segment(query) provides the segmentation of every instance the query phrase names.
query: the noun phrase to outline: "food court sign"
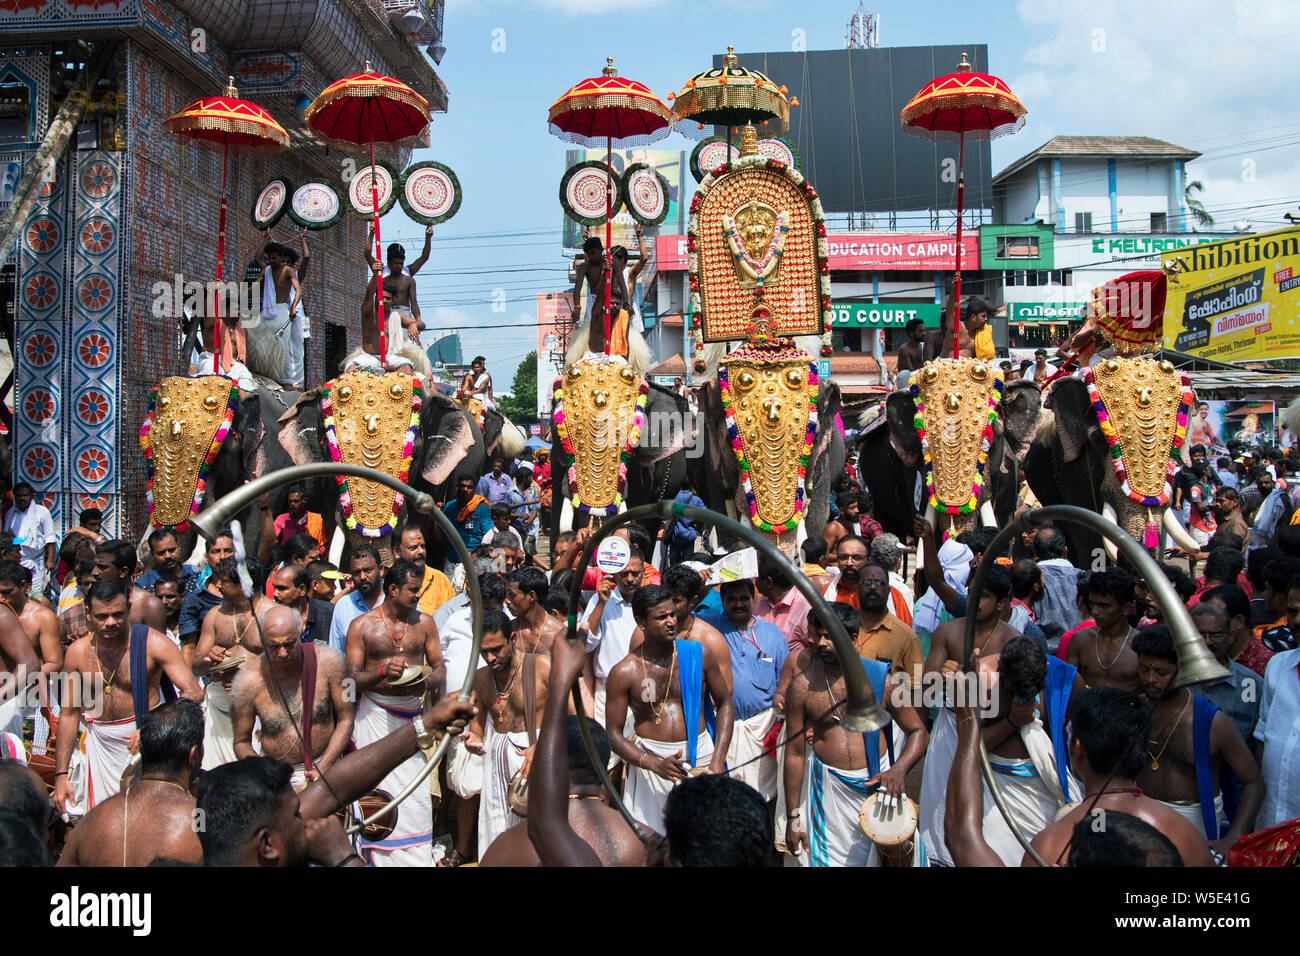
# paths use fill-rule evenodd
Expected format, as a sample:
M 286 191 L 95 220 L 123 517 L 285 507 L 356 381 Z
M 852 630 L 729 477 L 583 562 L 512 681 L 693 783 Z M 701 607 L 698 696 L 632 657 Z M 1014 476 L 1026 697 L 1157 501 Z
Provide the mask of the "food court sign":
M 940 306 L 934 303 L 852 303 L 836 303 L 832 305 L 832 326 L 839 328 L 869 327 L 874 328 L 904 328 L 912 319 L 923 319 L 926 328 L 939 328 Z

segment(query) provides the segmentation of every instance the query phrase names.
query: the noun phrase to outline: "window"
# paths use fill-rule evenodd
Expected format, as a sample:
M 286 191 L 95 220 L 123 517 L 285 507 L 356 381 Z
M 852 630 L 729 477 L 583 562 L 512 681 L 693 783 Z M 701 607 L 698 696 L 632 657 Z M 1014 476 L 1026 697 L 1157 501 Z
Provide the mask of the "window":
M 1150 216 L 1150 231 L 1154 233 L 1164 233 L 1167 229 L 1167 215 L 1164 213 L 1152 213 Z
M 996 257 L 1000 259 L 1035 259 L 1039 257 L 1039 241 L 1037 236 L 999 236 L 996 242 Z
M 1075 214 L 1075 233 L 1088 233 L 1092 232 L 1092 214 L 1089 212 Z
M 14 78 L 12 74 L 7 74 L 0 82 L 0 143 L 21 143 L 27 141 L 29 129 L 30 101 L 30 92 L 24 84 Z

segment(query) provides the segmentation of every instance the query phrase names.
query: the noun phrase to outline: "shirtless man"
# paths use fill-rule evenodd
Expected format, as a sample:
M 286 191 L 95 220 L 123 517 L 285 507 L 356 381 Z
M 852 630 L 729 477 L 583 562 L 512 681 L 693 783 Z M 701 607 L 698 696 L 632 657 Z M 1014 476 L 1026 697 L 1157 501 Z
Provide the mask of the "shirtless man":
M 66 653 L 63 671 L 70 679 L 63 686 L 60 720 L 67 732 L 57 734 L 55 804 L 60 813 L 68 812 L 72 792 L 68 772 L 78 735 L 75 731 L 84 713 L 87 726 L 85 743 L 87 795 L 86 806 L 77 808 L 84 813 L 118 792 L 122 775 L 138 748 L 138 731 L 133 700 L 130 649 L 133 640 L 145 639 L 149 710 L 162 701 L 160 678 L 165 674 L 179 695 L 201 703 L 204 694 L 175 644 L 152 627 L 142 632 L 129 623 L 129 582 L 118 579 L 103 579 L 92 585 L 85 598 L 91 634 L 74 642 Z
M 386 367 L 410 366 L 412 362 L 398 351 L 404 343 L 418 346 L 420 333 L 425 329 L 418 316 L 418 305 L 401 305 L 402 301 L 415 301 L 414 281 L 408 276 L 400 274 L 383 279 L 384 327 L 388 352 L 386 356 L 380 354 L 380 333 L 377 314 L 376 287 L 382 267 L 377 259 L 371 263 L 373 275 L 363 295 L 361 318 L 362 342 L 364 351 L 375 358 L 379 365 Z
M 840 493 L 836 498 L 836 503 L 839 510 L 838 516 L 833 520 L 828 522 L 821 536 L 830 550 L 834 551 L 840 539 L 846 536 L 858 534 L 857 521 L 859 513 L 859 502 L 856 492 L 846 491 Z
M 138 563 L 134 546 L 129 542 L 119 539 L 104 542 L 96 546 L 93 580 L 98 580 L 115 578 L 124 581 L 130 591 L 130 624 L 144 624 L 155 630 L 162 632 L 166 626 L 166 615 L 161 603 L 152 593 L 133 587 L 134 574 Z
M 378 740 L 420 714 L 423 693 L 439 696 L 445 677 L 438 631 L 431 616 L 419 612 L 418 605 L 423 577 L 415 563 L 400 558 L 384 573 L 384 603 L 354 619 L 346 634 L 346 657 L 349 671 L 354 675 L 360 698 L 353 730 L 353 741 L 359 748 Z M 384 841 L 366 845 L 376 866 L 432 866 L 432 806 L 428 787 L 420 787 L 403 805 L 395 831 Z M 379 787 L 392 794 L 400 792 L 420 771 L 424 760 L 414 756 L 387 775 Z M 390 683 L 409 667 L 421 667 L 427 663 L 431 671 L 421 681 L 409 686 Z
M 388 268 L 386 275 L 396 267 L 396 271 L 399 275 L 404 272 L 410 276 L 414 276 L 429 259 L 431 250 L 432 225 L 428 225 L 425 229 L 423 246 L 421 255 L 408 266 L 405 262 L 405 252 L 403 247 L 395 243 L 390 245 L 388 249 Z M 368 265 L 373 260 L 375 249 L 375 242 L 373 224 L 368 229 L 367 243 L 362 252 L 362 261 Z
M 387 266 L 383 279 L 384 289 L 392 295 L 392 309 L 397 315 L 408 336 L 418 343 L 418 333 L 424 329 L 416 295 L 416 283 L 409 272 L 404 272 L 405 251 L 400 244 L 391 243 L 386 250 Z
M 925 351 L 925 340 L 926 332 L 923 319 L 917 318 L 908 321 L 905 328 L 908 339 L 898 350 L 897 365 L 897 375 L 904 380 L 910 372 L 920 369 L 926 360 Z
M 703 598 L 706 590 L 701 576 L 687 567 L 675 565 L 663 574 L 663 584 L 672 596 L 676 621 L 676 639 L 697 641 L 709 650 L 717 660 L 728 694 L 733 691 L 730 648 L 719 630 L 694 614 L 695 609 Z M 629 650 L 634 651 L 644 642 L 644 631 L 639 625 L 633 634 Z
M 552 642 L 565 636 L 566 628 L 562 623 L 547 614 L 545 604 L 549 586 L 545 573 L 535 567 L 513 570 L 507 578 L 506 604 L 514 616 L 513 639 L 520 649 L 528 653 L 549 655 Z
M 245 663 L 224 671 L 207 685 L 207 695 L 204 702 L 205 726 L 203 769 L 208 770 L 235 759 L 231 690 L 234 680 L 250 659 L 255 663 L 262 650 L 254 615 L 264 613 L 272 604 L 259 594 L 252 601 L 243 593 L 235 557 L 229 557 L 219 562 L 212 576 L 223 598 L 222 603 L 206 612 L 192 663 L 197 677 L 208 677 L 211 668 L 222 663 L 228 655 L 244 656 Z
M 24 688 L 29 687 L 33 676 L 45 672 L 42 660 L 23 623 L 9 606 L 0 604 L 0 691 L 0 735 L 7 733 L 21 735 L 23 716 L 21 708 L 25 694 Z
M 816 613 L 808 613 L 809 649 L 800 653 L 801 665 L 791 682 L 786 705 L 787 724 L 783 782 L 788 816 L 784 844 L 793 855 L 806 846 L 813 866 L 880 866 L 875 846 L 862 832 L 857 813 L 865 795 L 881 790 L 895 798 L 903 794 L 906 774 L 925 751 L 930 735 L 900 684 L 901 676 L 888 674 L 888 665 L 863 660 L 874 686 L 882 687 L 881 702 L 907 736 L 902 752 L 894 757 L 892 741 L 879 731 L 868 734 L 847 731 L 839 724 L 847 698 L 845 680 L 833 642 Z M 822 797 L 805 808 L 801 793 L 805 776 L 806 731 L 812 729 L 812 780 Z M 854 633 L 858 617 L 844 604 L 831 605 L 849 634 Z M 914 838 L 914 859 L 922 855 L 920 843 Z M 877 752 L 868 756 L 866 741 L 869 737 Z M 893 735 L 892 722 L 883 732 Z
M 939 711 L 931 730 L 932 736 L 924 767 L 921 795 L 919 831 L 930 859 L 945 865 L 952 865 L 944 840 L 944 797 L 947 779 L 956 745 L 955 713 L 951 706 L 944 705 Z M 1009 607 L 1011 590 L 1010 571 L 996 564 L 990 569 L 984 590 L 975 606 L 967 606 L 966 614 L 974 613 L 976 617 L 974 648 L 987 658 L 998 654 L 1008 642 L 1020 634 L 1001 619 Z M 924 665 L 923 686 L 941 686 L 947 689 L 963 671 L 964 661 L 965 617 L 960 617 L 939 625 L 933 632 L 930 650 Z M 963 600 L 940 576 L 938 581 L 930 581 L 947 607 Z M 927 541 L 927 561 L 933 552 Z M 946 693 L 944 698 L 950 703 L 955 699 Z
M 550 671 L 550 656 L 530 655 L 512 637 L 512 623 L 502 612 L 488 611 L 483 616 L 481 655 L 487 666 L 478 669 L 475 682 L 476 697 L 483 704 L 467 729 L 465 743 L 470 752 L 484 754 L 483 781 L 479 811 L 479 851 L 481 857 L 502 833 L 519 823 L 521 818 L 510 811 L 507 802 L 507 782 L 517 773 L 528 774 L 538 731 L 545 708 Z M 524 677 L 525 666 L 531 658 L 534 681 L 531 687 Z M 530 733 L 527 710 L 535 707 L 534 723 Z
M 583 255 L 576 261 L 572 315 L 575 322 L 581 326 L 583 319 L 580 305 L 583 280 L 587 283 L 590 306 L 586 312 L 591 321 L 588 350 L 594 353 L 602 353 L 605 349 L 604 284 L 606 272 L 603 245 L 599 237 L 591 236 L 584 241 L 582 249 Z M 629 300 L 624 273 L 619 269 L 613 269 L 610 303 L 611 328 L 623 304 Z
M 1137 818 L 1165 836 L 1174 845 L 1185 866 L 1211 866 L 1211 856 L 1204 837 L 1182 816 L 1144 793 L 1134 782 L 1143 763 L 1143 748 L 1152 728 L 1150 713 L 1136 695 L 1109 687 L 1084 690 L 1075 699 L 1071 722 L 1070 765 L 1087 797 L 1034 837 L 1030 844 L 1050 866 L 1069 865 L 1076 824 L 1092 821 L 1084 832 L 1098 832 L 1095 822 L 1107 812 L 1124 813 Z M 979 771 L 977 737 L 979 722 L 975 706 L 957 707 L 958 744 L 947 795 L 949 824 L 947 835 L 953 858 L 959 866 L 1000 866 L 1004 863 L 982 837 L 984 788 Z M 1026 854 L 1020 865 L 1033 867 L 1034 861 Z
M 195 801 L 190 791 L 201 768 L 204 725 L 202 709 L 191 700 L 181 699 L 158 706 L 143 720 L 140 735 L 141 779 L 92 809 L 73 830 L 57 865 L 63 867 L 144 867 L 160 857 L 201 866 L 202 852 L 195 825 Z
M 251 742 L 255 720 L 261 720 L 261 748 L 266 755 L 294 765 L 293 784 L 297 789 L 315 779 L 340 757 L 350 738 L 354 720 L 351 696 L 343 683 L 348 674 L 342 654 L 301 641 L 303 621 L 293 609 L 278 605 L 269 608 L 261 618 L 262 655 L 255 665 L 243 668 L 234 682 L 232 712 L 236 759 L 257 755 Z M 305 653 L 317 654 L 317 672 L 314 698 L 310 706 L 311 764 L 308 768 L 303 749 L 303 663 Z
M 475 356 L 472 361 L 470 371 L 466 373 L 462 381 L 458 397 L 473 398 L 481 402 L 486 409 L 495 409 L 495 402 L 491 377 L 486 371 L 486 361 L 484 356 Z
M 657 833 L 665 833 L 663 814 L 669 791 L 692 773 L 723 773 L 731 740 L 734 711 L 731 694 L 714 654 L 701 644 L 693 661 L 686 655 L 694 642 L 676 643 L 677 616 L 672 594 L 664 587 L 650 584 L 637 590 L 631 600 L 632 617 L 645 635 L 641 647 L 629 653 L 609 671 L 607 682 L 606 725 L 613 751 L 629 767 L 624 798 L 630 814 Z M 715 733 L 710 735 L 704 697 L 706 689 L 715 711 Z M 629 706 L 633 714 L 636 742 L 623 735 Z M 693 712 L 688 715 L 682 699 L 689 695 Z M 700 682 L 698 688 L 685 684 L 687 679 Z
M 1140 692 L 1137 656 L 1130 644 L 1135 631 L 1130 627 L 1128 616 L 1134 604 L 1134 577 L 1124 568 L 1113 567 L 1089 576 L 1087 588 L 1089 608 L 1097 625 L 1075 633 L 1067 648 L 1067 662 L 1075 666 L 1088 686 L 1111 686 L 1132 692 Z
M 59 636 L 58 620 L 53 611 L 29 599 L 31 584 L 31 570 L 15 562 L 0 563 L 0 598 L 12 609 L 40 659 L 40 671 L 46 676 L 62 669 L 64 653 Z
M 1137 657 L 1141 692 L 1152 713 L 1151 730 L 1145 752 L 1147 757 L 1136 779 L 1144 794 L 1179 813 L 1205 835 L 1213 851 L 1223 856 L 1239 837 L 1251 832 L 1266 791 L 1259 768 L 1239 730 L 1228 715 L 1189 688 L 1175 686 L 1178 663 L 1171 634 L 1166 626 L 1154 625 L 1138 633 L 1131 642 Z M 1237 794 L 1224 795 L 1223 789 L 1241 787 L 1235 814 L 1225 828 L 1225 807 Z M 1208 735 L 1208 753 L 1196 753 L 1195 739 Z M 1199 793 L 1198 778 L 1204 773 L 1210 777 L 1209 793 Z M 1206 815 L 1214 821 L 1213 832 L 1206 832 Z M 1230 770 L 1236 778 L 1223 779 L 1224 770 Z

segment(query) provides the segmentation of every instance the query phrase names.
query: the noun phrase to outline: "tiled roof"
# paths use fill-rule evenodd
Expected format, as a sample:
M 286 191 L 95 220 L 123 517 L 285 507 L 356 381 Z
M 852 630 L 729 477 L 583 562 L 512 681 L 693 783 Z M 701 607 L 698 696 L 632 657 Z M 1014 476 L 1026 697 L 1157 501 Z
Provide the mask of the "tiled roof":
M 993 177 L 994 184 L 1017 172 L 1041 158 L 1094 157 L 1141 159 L 1177 159 L 1190 160 L 1201 156 L 1199 152 L 1148 137 L 1140 136 L 1058 136 L 1014 162 Z

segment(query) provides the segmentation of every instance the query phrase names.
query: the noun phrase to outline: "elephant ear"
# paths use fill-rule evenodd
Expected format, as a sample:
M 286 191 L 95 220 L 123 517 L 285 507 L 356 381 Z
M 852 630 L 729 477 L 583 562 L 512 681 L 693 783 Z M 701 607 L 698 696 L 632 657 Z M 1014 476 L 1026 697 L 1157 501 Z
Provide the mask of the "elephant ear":
M 1059 380 L 1052 386 L 1046 404 L 1054 412 L 1056 433 L 1060 440 L 1065 462 L 1077 461 L 1090 440 L 1096 421 L 1086 386 L 1080 378 L 1068 377 Z
M 905 465 L 910 468 L 918 467 L 921 457 L 921 449 L 920 440 L 916 433 L 915 422 L 916 408 L 914 400 L 909 390 L 903 389 L 892 392 L 886 399 L 886 410 L 891 446 Z
M 320 394 L 316 389 L 301 393 L 296 403 L 277 419 L 280 426 L 278 441 L 296 466 L 325 460 L 324 444 L 325 440 L 323 417 L 320 408 Z
M 448 480 L 478 442 L 482 441 L 477 425 L 461 405 L 435 389 L 425 394 L 421 418 L 422 447 L 420 452 L 419 469 L 422 478 L 433 486 L 440 486 Z

